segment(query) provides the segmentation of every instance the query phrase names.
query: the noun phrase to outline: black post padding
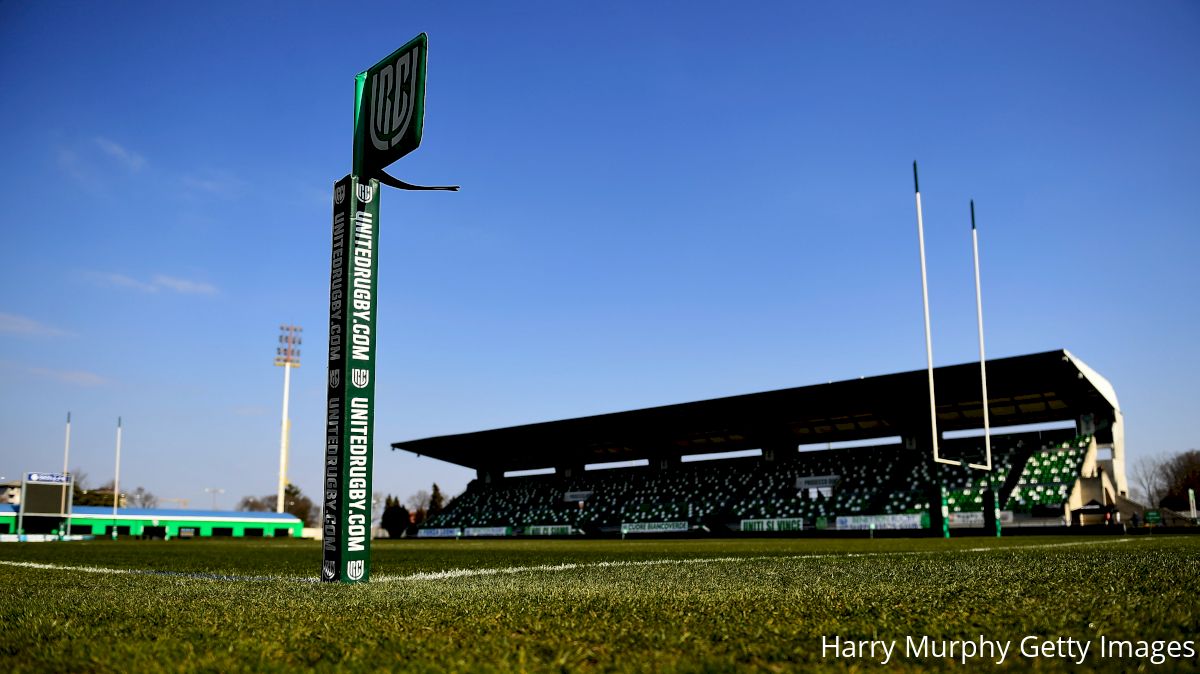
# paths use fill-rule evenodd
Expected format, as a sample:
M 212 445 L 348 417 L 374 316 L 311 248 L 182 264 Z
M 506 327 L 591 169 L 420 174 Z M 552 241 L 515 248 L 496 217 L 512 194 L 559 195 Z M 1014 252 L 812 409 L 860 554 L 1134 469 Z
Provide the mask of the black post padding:
M 933 468 L 932 473 L 934 477 L 928 484 L 926 491 L 929 508 L 930 530 L 938 537 L 942 536 L 944 518 L 942 512 L 942 500 L 940 478 L 940 474 L 937 469 L 937 465 L 930 456 L 929 460 Z
M 988 488 L 983 491 L 982 500 L 984 528 L 985 532 L 995 532 L 996 528 L 996 495 L 992 488 Z

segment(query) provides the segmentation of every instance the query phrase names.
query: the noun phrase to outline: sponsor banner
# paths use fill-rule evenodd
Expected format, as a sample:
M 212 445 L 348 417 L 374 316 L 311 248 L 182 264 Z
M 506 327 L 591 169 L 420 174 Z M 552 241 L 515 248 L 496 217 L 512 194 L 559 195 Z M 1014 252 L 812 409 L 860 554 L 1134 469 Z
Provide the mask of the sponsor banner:
M 669 522 L 621 523 L 621 534 L 632 533 L 684 532 L 689 531 L 688 522 L 684 521 L 673 521 Z
M 592 496 L 593 492 L 591 491 L 569 491 L 564 493 L 564 502 L 575 502 L 586 501 Z
M 920 529 L 929 527 L 929 518 L 927 512 L 918 514 L 904 514 L 853 516 L 837 516 L 836 521 L 836 528 L 854 530 L 883 529 Z
M 423 528 L 418 531 L 417 537 L 422 538 L 458 538 L 461 534 L 461 530 L 457 528 Z
M 512 527 L 468 527 L 463 529 L 463 535 L 469 537 L 483 536 L 492 537 L 508 536 L 512 535 Z
M 26 474 L 25 478 L 25 482 L 29 483 L 50 484 L 65 484 L 69 482 L 69 478 L 67 474 L 59 473 L 31 472 Z
M 818 489 L 831 488 L 837 485 L 840 480 L 840 475 L 826 475 L 820 476 L 797 477 L 796 482 L 796 488 L 805 490 L 810 489 Z
M 366 582 L 369 578 L 372 460 L 376 338 L 378 222 L 380 194 L 378 181 L 360 182 L 357 177 L 347 176 L 334 184 L 330 301 L 326 439 L 324 461 L 323 558 L 321 580 L 331 582 Z
M 770 519 L 745 519 L 741 520 L 740 530 L 744 532 L 751 531 L 765 532 L 768 531 L 799 531 L 803 530 L 803 520 L 799 518 L 774 518 Z
M 570 525 L 533 525 L 525 528 L 525 535 L 542 536 L 567 536 L 573 533 L 572 529 Z
M 94 540 L 96 536 L 88 535 L 64 535 L 62 536 L 50 534 L 0 534 L 0 543 L 7 542 L 47 542 L 70 541 L 87 541 Z
M 950 526 L 959 527 L 984 527 L 984 513 L 980 511 L 972 512 L 949 513 L 948 517 Z M 1013 511 L 1000 511 L 1000 522 L 1005 525 L 1013 523 Z

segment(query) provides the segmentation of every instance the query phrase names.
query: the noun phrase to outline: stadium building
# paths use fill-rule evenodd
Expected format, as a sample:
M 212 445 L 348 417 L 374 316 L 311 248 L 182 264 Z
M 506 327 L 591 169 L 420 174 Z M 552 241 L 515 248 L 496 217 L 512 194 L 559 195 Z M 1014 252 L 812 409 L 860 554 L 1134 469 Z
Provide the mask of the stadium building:
M 25 499 L 19 504 L 0 504 L 0 540 L 44 540 L 61 536 L 127 536 L 161 538 L 222 537 L 301 537 L 303 524 L 296 516 L 287 513 L 261 512 L 239 512 L 172 509 L 118 508 L 116 514 L 111 507 L 89 506 L 72 506 L 66 514 L 59 513 L 58 500 L 54 501 L 52 514 L 48 508 L 28 509 L 36 500 Z
M 73 504 L 74 477 L 71 473 L 27 472 L 20 481 L 7 484 L 6 503 L 0 503 L 0 542 L 55 540 L 63 537 L 126 536 L 157 538 L 230 537 L 299 537 L 303 534 L 303 522 L 291 513 L 210 511 L 179 509 L 128 508 L 123 493 L 116 506 L 77 506 Z
M 1122 416 L 1113 385 L 1069 352 L 1061 350 L 987 361 L 992 470 L 933 462 L 926 370 L 916 371 L 593 416 L 393 443 L 391 447 L 473 468 L 477 476 L 464 492 L 420 531 L 426 536 L 713 531 L 775 531 L 803 529 L 929 528 L 940 531 L 947 516 L 951 526 L 984 527 L 998 511 L 1006 526 L 1090 524 L 1096 515 L 1141 512 L 1141 506 L 1127 499 Z M 935 368 L 936 412 L 941 457 L 985 463 L 979 363 Z

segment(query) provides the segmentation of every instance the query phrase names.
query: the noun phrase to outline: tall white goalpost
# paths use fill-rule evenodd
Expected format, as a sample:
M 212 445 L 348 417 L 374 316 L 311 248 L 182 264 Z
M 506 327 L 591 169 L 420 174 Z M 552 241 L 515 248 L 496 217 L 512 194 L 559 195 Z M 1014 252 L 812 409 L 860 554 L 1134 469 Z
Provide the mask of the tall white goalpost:
M 984 427 L 985 455 L 985 464 L 975 464 L 967 463 L 969 467 L 985 470 L 991 472 L 992 468 L 990 433 L 989 403 L 987 387 L 986 362 L 984 336 L 978 241 L 978 233 L 976 228 L 974 203 L 973 198 L 970 202 L 971 225 L 974 265 L 974 274 L 980 361 L 981 387 L 981 403 Z
M 978 241 L 978 234 L 975 221 L 974 202 L 970 200 L 970 208 L 977 321 L 979 344 L 981 387 L 981 402 L 984 430 L 984 463 L 944 458 L 940 453 L 933 365 L 923 214 L 917 167 L 917 162 L 913 161 L 913 169 L 915 200 L 920 258 L 927 367 L 932 452 L 935 463 L 959 466 L 966 465 L 970 468 L 987 471 L 989 489 L 992 494 L 994 514 L 996 518 L 996 534 L 1000 535 L 999 514 L 999 494 L 995 488 L 992 473 L 993 467 L 990 434 L 990 417 L 987 383 Z M 949 537 L 948 519 L 949 515 L 945 490 L 939 482 L 944 537 Z
M 985 440 L 985 460 L 983 464 L 966 462 L 942 457 L 940 453 L 933 368 L 932 347 L 922 204 L 916 162 L 913 166 L 921 273 L 929 399 L 932 449 L 935 462 L 951 465 L 967 465 L 972 468 L 990 471 L 992 469 L 989 409 L 987 392 L 986 365 L 983 325 L 978 240 L 973 199 L 970 203 L 975 289 L 979 344 L 983 415 Z

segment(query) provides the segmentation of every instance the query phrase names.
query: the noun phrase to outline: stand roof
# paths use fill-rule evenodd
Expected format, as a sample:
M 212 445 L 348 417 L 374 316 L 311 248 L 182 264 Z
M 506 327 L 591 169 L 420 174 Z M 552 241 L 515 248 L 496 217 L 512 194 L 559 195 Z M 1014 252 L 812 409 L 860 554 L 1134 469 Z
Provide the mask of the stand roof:
M 520 470 L 764 448 L 793 448 L 800 444 L 861 440 L 901 435 L 916 437 L 922 445 L 927 444 L 929 412 L 926 370 L 919 370 L 851 380 L 438 437 L 393 442 L 391 447 L 473 468 L 496 471 Z M 990 421 L 993 427 L 1072 420 L 1091 413 L 1099 430 L 1120 414 L 1113 386 L 1066 350 L 1057 350 L 987 361 Z M 981 429 L 980 370 L 978 362 L 934 368 L 939 431 Z

